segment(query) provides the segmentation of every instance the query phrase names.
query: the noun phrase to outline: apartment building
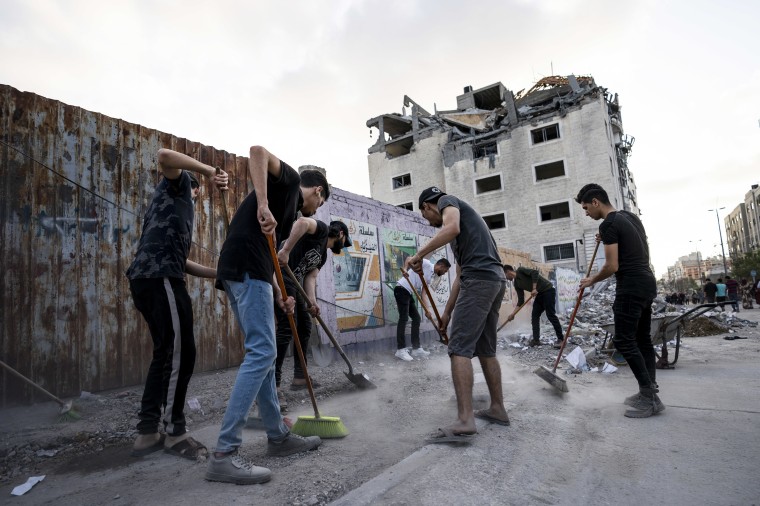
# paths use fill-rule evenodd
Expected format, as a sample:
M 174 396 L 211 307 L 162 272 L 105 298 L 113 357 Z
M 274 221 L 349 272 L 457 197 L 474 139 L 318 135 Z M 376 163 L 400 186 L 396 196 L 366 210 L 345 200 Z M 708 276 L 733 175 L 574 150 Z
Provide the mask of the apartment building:
M 366 121 L 372 135 L 377 134 L 377 141 L 369 148 L 368 165 L 372 198 L 408 209 L 416 209 L 418 195 L 422 189 L 434 185 L 468 202 L 483 216 L 499 246 L 528 252 L 533 260 L 584 272 L 593 250 L 599 223 L 588 218 L 573 200 L 580 188 L 591 181 L 606 188 L 614 207 L 639 214 L 634 179 L 627 165 L 634 139 L 624 133 L 618 97 L 595 83 L 592 76 L 578 77 L 545 77 L 527 91 L 513 93 L 500 82 L 477 89 L 467 86 L 456 99 L 457 109 L 430 112 L 406 95 L 401 113 L 383 114 Z M 603 262 L 602 249 L 596 261 Z

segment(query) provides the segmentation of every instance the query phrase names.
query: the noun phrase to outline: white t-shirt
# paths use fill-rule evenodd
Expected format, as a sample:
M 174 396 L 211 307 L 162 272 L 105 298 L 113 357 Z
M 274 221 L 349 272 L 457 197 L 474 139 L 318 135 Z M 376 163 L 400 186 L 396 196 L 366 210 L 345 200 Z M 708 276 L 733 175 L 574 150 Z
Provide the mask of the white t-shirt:
M 418 274 L 412 270 L 407 271 L 412 286 L 414 287 L 418 294 L 422 295 L 422 282 Z M 429 283 L 434 273 L 434 267 L 433 263 L 426 259 L 423 259 L 423 274 L 427 283 Z M 397 282 L 397 286 L 401 286 L 411 294 L 414 292 L 403 275 Z

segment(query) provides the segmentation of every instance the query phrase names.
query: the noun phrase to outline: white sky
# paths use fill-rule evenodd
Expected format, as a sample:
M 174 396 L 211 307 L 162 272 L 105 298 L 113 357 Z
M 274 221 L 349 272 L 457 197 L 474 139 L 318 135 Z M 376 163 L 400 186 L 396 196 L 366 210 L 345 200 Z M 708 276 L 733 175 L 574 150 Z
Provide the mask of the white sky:
M 657 277 L 680 256 L 700 248 L 703 257 L 720 252 L 716 216 L 707 210 L 725 206 L 720 220 L 740 203 L 751 184 L 760 182 L 760 2 L 748 0 L 703 1 L 515 0 L 478 1 L 424 0 L 385 1 L 345 0 L 236 1 L 165 0 L 108 2 L 101 1 L 3 0 L 0 12 L 0 83 L 244 155 L 252 144 L 261 144 L 292 165 L 313 164 L 327 168 L 330 181 L 340 188 L 368 196 L 367 150 L 372 143 L 365 120 L 384 113 L 400 112 L 404 93 L 428 109 L 456 109 L 456 97 L 467 84 L 478 88 L 499 81 L 515 92 L 550 74 L 591 74 L 599 84 L 620 95 L 625 132 L 637 138 L 628 164 L 634 175 Z

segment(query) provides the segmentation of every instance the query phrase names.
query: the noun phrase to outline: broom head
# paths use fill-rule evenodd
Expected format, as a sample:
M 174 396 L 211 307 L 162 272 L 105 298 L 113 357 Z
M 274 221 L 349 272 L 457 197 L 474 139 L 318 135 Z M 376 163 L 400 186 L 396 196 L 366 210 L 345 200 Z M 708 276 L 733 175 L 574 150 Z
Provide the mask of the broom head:
M 546 381 L 560 392 L 569 392 L 568 386 L 566 381 L 550 369 L 545 366 L 540 366 L 533 372 L 537 375 Z
M 342 422 L 339 417 L 331 417 L 299 416 L 291 428 L 291 432 L 304 437 L 311 436 L 318 436 L 323 439 L 340 438 L 347 436 L 349 432 Z

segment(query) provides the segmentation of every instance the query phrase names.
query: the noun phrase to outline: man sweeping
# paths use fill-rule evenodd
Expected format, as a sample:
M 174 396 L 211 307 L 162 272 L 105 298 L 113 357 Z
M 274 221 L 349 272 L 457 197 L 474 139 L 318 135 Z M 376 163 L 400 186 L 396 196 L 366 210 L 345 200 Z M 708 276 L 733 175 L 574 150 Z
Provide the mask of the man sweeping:
M 184 412 L 184 405 L 189 382 L 194 368 L 196 352 L 193 330 L 192 304 L 185 283 L 185 274 L 209 278 L 216 277 L 216 270 L 188 260 L 194 221 L 194 205 L 200 191 L 200 186 L 194 172 L 212 179 L 221 190 L 227 190 L 228 176 L 223 170 L 217 175 L 215 169 L 188 156 L 168 149 L 160 149 L 157 154 L 159 169 L 163 176 L 156 189 L 145 216 L 136 256 L 126 273 L 134 303 L 147 322 L 153 342 L 153 357 L 148 371 L 137 424 L 138 435 L 132 449 L 132 456 L 144 456 L 162 448 L 168 453 L 193 460 L 207 454 L 207 449 L 187 434 Z M 166 436 L 159 435 L 159 426 L 162 420 Z M 164 410 L 163 420 L 161 416 L 162 406 Z
M 506 281 L 495 241 L 482 217 L 470 205 L 455 197 L 446 194 L 434 186 L 424 190 L 420 195 L 418 204 L 423 217 L 433 226 L 442 228 L 433 238 L 414 255 L 406 259 L 405 266 L 421 273 L 423 257 L 451 242 L 457 265 L 457 276 L 453 283 L 450 296 L 441 318 L 440 330 L 446 330 L 450 320 L 452 325 L 448 347 L 457 405 L 457 420 L 452 424 L 441 429 L 427 442 L 434 443 L 460 442 L 477 433 L 475 417 L 502 425 L 509 425 L 509 420 L 503 401 L 500 366 L 496 356 L 496 339 L 499 311 L 506 286 Z M 478 356 L 490 394 L 490 407 L 473 413 L 472 401 L 473 375 L 472 359 Z
M 276 345 L 273 300 L 286 312 L 293 312 L 294 298 L 281 294 L 274 277 L 274 264 L 269 252 L 268 235 L 275 233 L 277 242 L 289 236 L 298 211 L 307 217 L 313 215 L 329 196 L 329 187 L 325 176 L 317 170 L 305 170 L 300 174 L 259 145 L 250 148 L 249 171 L 254 190 L 247 196 L 233 216 L 217 267 L 217 288 L 224 288 L 244 337 L 245 354 L 229 399 L 215 450 L 210 457 L 205 479 L 240 484 L 262 483 L 271 480 L 271 470 L 257 466 L 237 454 L 242 441 L 242 431 L 252 404 L 256 399 L 267 435 L 267 456 L 286 456 L 317 448 L 322 442 L 318 436 L 304 438 L 290 432 L 282 419 L 276 391 L 275 378 Z
M 652 302 L 656 294 L 656 280 L 650 267 L 648 242 L 643 225 L 637 216 L 629 212 L 616 210 L 611 204 L 605 190 L 597 184 L 588 184 L 581 189 L 576 198 L 588 216 L 595 220 L 602 220 L 597 238 L 604 244 L 605 262 L 600 271 L 592 277 L 581 279 L 580 291 L 615 274 L 616 280 L 616 296 L 613 305 L 615 328 L 613 343 L 626 360 L 638 383 L 639 393 L 625 399 L 624 403 L 632 407 L 624 415 L 631 418 L 646 418 L 661 412 L 666 408 L 657 395 L 659 390 L 656 380 L 656 358 L 650 335 L 652 308 Z
M 422 280 L 421 275 L 423 276 L 431 290 L 435 290 L 443 276 L 449 271 L 451 264 L 447 259 L 441 258 L 434 264 L 426 259 L 422 259 L 422 275 L 413 271 L 408 272 L 409 280 L 402 276 L 394 289 L 394 297 L 398 307 L 399 317 L 397 324 L 397 350 L 394 356 L 403 361 L 412 361 L 416 358 L 424 358 L 431 354 L 420 345 L 420 329 L 421 319 L 413 294 L 415 290 L 419 294 L 423 294 Z M 411 341 L 412 349 L 411 355 L 406 346 L 405 330 L 407 322 L 411 317 Z
M 560 323 L 556 313 L 555 305 L 556 299 L 556 290 L 549 280 L 540 275 L 539 270 L 520 267 L 516 270 L 510 264 L 505 264 L 503 268 L 507 280 L 513 281 L 513 285 L 517 294 L 517 306 L 506 321 L 512 321 L 520 308 L 524 303 L 524 292 L 528 291 L 533 295 L 534 299 L 532 313 L 532 329 L 533 337 L 529 344 L 532 347 L 541 345 L 540 338 L 540 316 L 545 311 L 547 318 L 554 328 L 557 338 L 556 347 L 561 346 L 564 337 Z

